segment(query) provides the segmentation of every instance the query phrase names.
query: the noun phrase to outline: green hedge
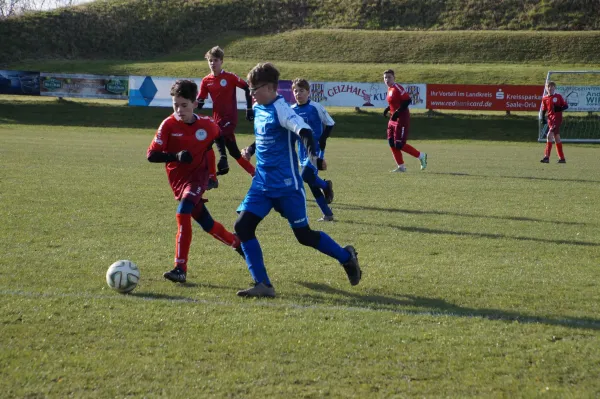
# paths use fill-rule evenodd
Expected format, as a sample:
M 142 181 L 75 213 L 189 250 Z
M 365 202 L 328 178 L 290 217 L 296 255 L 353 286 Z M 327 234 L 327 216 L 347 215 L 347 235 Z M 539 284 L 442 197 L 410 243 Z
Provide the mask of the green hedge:
M 35 58 L 144 58 L 156 54 L 185 49 L 195 37 L 218 37 L 219 32 L 240 31 L 250 34 L 288 31 L 298 28 L 341 28 L 391 30 L 600 30 L 600 1 L 578 0 L 351 0 L 107 0 L 55 11 L 29 14 L 0 21 L 0 66 L 19 60 Z

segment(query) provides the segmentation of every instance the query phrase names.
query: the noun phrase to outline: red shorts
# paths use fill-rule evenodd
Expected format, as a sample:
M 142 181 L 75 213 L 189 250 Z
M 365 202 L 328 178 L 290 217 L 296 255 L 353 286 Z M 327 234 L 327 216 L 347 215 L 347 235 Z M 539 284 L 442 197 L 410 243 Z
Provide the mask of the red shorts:
M 408 117 L 401 117 L 396 121 L 389 120 L 387 130 L 387 136 L 388 140 L 392 138 L 395 142 L 400 141 L 403 143 L 406 143 L 409 131 L 409 125 L 410 125 Z
M 222 136 L 227 142 L 236 141 L 235 137 L 235 133 L 236 124 L 234 123 L 221 121 L 219 124 Z
M 554 125 L 554 126 L 549 124 L 548 129 L 549 127 L 548 133 L 552 133 L 556 135 L 560 135 L 560 125 Z

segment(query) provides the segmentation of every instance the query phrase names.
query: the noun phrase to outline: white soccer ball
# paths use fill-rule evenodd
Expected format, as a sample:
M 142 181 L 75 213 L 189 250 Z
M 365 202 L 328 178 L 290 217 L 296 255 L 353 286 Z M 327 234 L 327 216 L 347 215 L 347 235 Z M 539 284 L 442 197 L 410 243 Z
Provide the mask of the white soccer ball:
M 108 269 L 106 275 L 106 280 L 109 287 L 121 293 L 130 293 L 137 285 L 140 278 L 140 272 L 136 264 L 128 260 L 119 260 L 111 265 Z

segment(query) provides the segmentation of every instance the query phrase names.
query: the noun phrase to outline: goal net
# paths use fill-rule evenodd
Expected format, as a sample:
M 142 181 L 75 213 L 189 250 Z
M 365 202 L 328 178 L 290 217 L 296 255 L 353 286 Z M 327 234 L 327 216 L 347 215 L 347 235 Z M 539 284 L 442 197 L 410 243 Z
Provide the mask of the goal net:
M 565 100 L 568 104 L 569 108 L 563 112 L 563 120 L 560 130 L 561 142 L 579 142 L 600 143 L 600 71 L 549 71 L 546 78 L 546 84 L 550 81 L 556 82 L 556 90 Z M 538 133 L 539 131 L 538 141 L 545 141 L 548 130 L 547 124 L 542 124 L 542 113 L 540 107 Z

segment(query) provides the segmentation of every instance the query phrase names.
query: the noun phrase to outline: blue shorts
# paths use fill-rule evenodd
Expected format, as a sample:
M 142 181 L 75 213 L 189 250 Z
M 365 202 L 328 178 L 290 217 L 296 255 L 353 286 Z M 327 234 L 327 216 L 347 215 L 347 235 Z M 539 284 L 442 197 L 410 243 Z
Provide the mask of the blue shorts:
M 251 188 L 237 210 L 237 212 L 248 211 L 263 219 L 273 208 L 280 213 L 282 217 L 286 218 L 292 228 L 298 228 L 308 226 L 308 218 L 306 204 L 306 196 L 303 188 L 285 193 L 272 193 L 256 190 Z

